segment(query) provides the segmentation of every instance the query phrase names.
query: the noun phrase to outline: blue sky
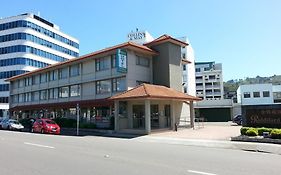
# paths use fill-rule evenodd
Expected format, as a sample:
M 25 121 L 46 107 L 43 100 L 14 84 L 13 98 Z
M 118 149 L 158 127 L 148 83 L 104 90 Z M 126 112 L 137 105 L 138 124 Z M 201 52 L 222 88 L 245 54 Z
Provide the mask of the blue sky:
M 233 1 L 219 0 L 141 0 L 134 1 L 130 0 L 105 0 L 101 1 L 91 0 L 50 0 L 46 1 L 40 0 L 10 0 L 1 2 L 1 6 L 0 17 L 6 17 L 28 12 L 36 13 L 40 12 L 40 16 L 60 26 L 61 30 L 66 33 L 75 37 L 80 40 L 80 55 L 84 54 L 120 43 L 125 42 L 127 33 L 136 28 L 149 31 L 155 38 L 163 34 L 168 34 L 175 37 L 187 36 L 195 51 L 196 61 L 215 61 L 223 64 L 223 71 L 224 81 L 248 77 L 262 76 L 281 75 L 281 69 L 281 1 L 277 0 L 237 0 Z

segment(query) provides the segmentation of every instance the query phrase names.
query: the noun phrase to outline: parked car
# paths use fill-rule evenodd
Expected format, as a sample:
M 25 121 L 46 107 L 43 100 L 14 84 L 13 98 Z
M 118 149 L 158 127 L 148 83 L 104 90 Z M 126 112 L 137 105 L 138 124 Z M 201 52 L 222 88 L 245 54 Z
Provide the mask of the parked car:
M 48 119 L 37 119 L 33 124 L 31 131 L 32 132 L 36 132 L 44 134 L 45 133 L 56 134 L 60 134 L 60 126 L 53 121 L 54 120 Z
M 242 125 L 242 116 L 243 115 L 239 114 L 233 117 L 233 123 L 235 123 L 239 125 Z
M 12 130 L 16 130 L 21 131 L 24 129 L 24 126 L 16 120 L 12 119 L 10 119 L 2 121 L 2 129 Z

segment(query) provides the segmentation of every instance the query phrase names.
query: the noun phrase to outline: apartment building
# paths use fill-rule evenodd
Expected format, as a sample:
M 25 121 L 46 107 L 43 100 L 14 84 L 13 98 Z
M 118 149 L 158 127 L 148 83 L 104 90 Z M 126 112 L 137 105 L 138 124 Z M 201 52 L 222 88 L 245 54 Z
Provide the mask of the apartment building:
M 178 38 L 178 39 L 189 44 L 186 46 L 182 47 L 181 51 L 182 55 L 182 58 L 190 62 L 187 64 L 183 64 L 183 87 L 184 93 L 186 93 L 190 95 L 196 96 L 196 92 L 195 73 L 195 58 L 194 51 L 187 37 L 182 37 Z
M 34 14 L 27 13 L 19 15 L 0 19 L 0 117 L 6 117 L 9 106 L 9 83 L 4 81 L 7 78 L 35 70 L 56 63 L 65 61 L 79 56 L 79 44 L 78 40 L 60 31 L 58 26 Z
M 204 100 L 223 99 L 224 92 L 223 87 L 222 67 L 222 63 L 208 62 L 196 62 L 195 65 L 196 86 L 196 95 Z
M 201 99 L 181 93 L 182 89 L 182 64 L 186 64 L 186 61 L 181 59 L 181 48 L 188 44 L 167 35 L 164 35 L 154 40 L 143 44 L 138 44 L 131 41 L 101 50 L 67 61 L 53 65 L 27 73 L 9 78 L 11 86 L 10 91 L 10 111 L 13 117 L 19 118 L 30 117 L 60 117 L 75 118 L 79 105 L 81 121 L 92 122 L 101 127 L 108 127 L 112 116 L 115 114 L 115 130 L 146 131 L 143 133 L 150 133 L 150 129 L 167 128 L 174 128 L 175 123 L 179 122 L 181 118 L 190 119 L 193 115 L 193 101 Z M 110 98 L 119 94 L 123 94 L 127 91 L 131 91 L 142 86 L 142 88 L 132 95 L 128 97 L 120 99 L 120 97 L 114 103 Z M 152 84 L 154 85 L 146 85 L 142 83 Z M 157 95 L 158 91 L 163 93 Z M 137 97 L 135 95 L 145 94 Z

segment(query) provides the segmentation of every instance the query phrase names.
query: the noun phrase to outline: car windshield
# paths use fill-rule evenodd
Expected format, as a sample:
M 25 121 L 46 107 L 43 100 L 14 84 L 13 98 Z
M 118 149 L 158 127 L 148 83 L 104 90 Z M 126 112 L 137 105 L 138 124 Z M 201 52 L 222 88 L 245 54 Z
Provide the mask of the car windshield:
M 19 123 L 18 121 L 12 121 L 14 120 L 10 121 L 10 123 L 16 124 L 20 124 Z
M 56 124 L 54 121 L 50 120 L 46 120 L 46 123 L 49 124 Z

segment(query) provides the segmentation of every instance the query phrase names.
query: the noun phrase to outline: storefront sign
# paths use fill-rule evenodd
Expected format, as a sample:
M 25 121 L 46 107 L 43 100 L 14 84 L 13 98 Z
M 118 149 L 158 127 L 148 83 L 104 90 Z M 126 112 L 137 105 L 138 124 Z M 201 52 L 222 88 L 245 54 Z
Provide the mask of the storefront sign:
M 261 107 L 251 108 L 245 109 L 245 116 L 246 124 L 247 126 L 260 127 L 276 127 L 281 128 L 281 108 L 279 107 L 273 106 L 269 106 L 263 107 L 259 106 Z
M 141 40 L 145 38 L 145 32 L 138 32 L 138 31 L 134 33 L 129 33 L 128 36 L 128 38 L 130 41 L 135 40 Z
M 127 71 L 127 52 L 125 50 L 117 49 L 116 59 L 117 71 L 122 73 L 126 73 Z

